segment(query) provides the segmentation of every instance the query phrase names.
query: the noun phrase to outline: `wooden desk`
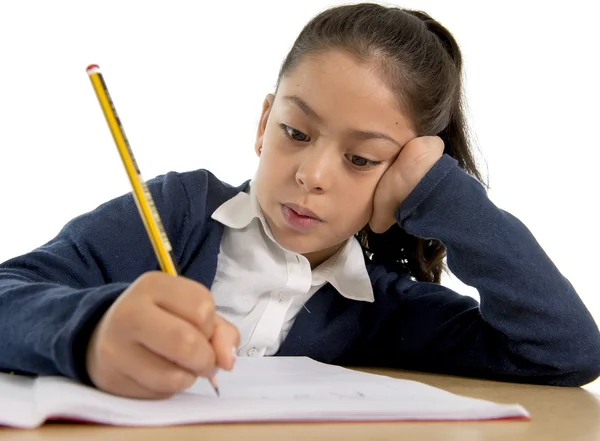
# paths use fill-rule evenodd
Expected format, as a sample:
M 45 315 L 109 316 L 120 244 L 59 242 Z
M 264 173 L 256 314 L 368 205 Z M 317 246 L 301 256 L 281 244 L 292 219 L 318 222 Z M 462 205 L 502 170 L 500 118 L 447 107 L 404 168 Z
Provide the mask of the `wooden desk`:
M 35 430 L 0 429 L 0 440 L 5 441 L 44 441 L 57 440 L 148 441 L 174 439 L 180 441 L 256 440 L 260 441 L 283 440 L 346 440 L 393 440 L 480 441 L 495 440 L 526 441 L 545 440 L 585 441 L 600 440 L 600 397 L 582 389 L 510 384 L 445 376 L 376 369 L 364 369 L 364 371 L 420 381 L 458 394 L 501 402 L 522 404 L 531 413 L 532 421 L 437 422 L 360 423 L 270 424 L 245 424 L 182 426 L 163 428 L 127 428 L 87 425 L 52 423 Z

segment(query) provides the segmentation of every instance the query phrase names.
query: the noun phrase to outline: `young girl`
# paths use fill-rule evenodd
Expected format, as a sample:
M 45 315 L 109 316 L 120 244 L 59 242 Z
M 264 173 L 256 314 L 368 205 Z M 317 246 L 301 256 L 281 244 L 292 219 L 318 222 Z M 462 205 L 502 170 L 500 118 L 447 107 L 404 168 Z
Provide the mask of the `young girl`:
M 467 142 L 461 99 L 461 55 L 455 40 L 444 27 L 424 13 L 363 3 L 325 10 L 306 25 L 282 65 L 275 93 L 265 98 L 254 149 L 261 160 L 254 179 L 237 187 L 228 186 L 206 170 L 166 174 L 148 182 L 183 276 L 174 277 L 161 273 L 131 194 L 119 197 L 69 222 L 53 240 L 31 252 L 0 265 L 0 369 L 41 375 L 62 374 L 117 395 L 148 398 L 168 396 L 187 387 L 199 377 L 211 377 L 219 369 L 232 369 L 236 356 L 302 355 L 341 365 L 384 366 L 519 382 L 573 386 L 593 381 L 600 373 L 600 338 L 597 326 L 576 293 L 521 222 L 489 201 Z M 439 285 L 445 255 L 451 272 L 480 292 L 481 304 Z

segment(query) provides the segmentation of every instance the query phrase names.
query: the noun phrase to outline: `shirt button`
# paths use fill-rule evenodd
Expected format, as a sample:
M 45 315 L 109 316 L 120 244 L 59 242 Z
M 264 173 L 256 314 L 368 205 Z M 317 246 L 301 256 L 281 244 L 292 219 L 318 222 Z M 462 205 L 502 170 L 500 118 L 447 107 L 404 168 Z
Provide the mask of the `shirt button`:
M 256 348 L 252 348 L 248 350 L 247 355 L 251 357 L 253 357 L 257 355 L 258 354 L 258 350 Z

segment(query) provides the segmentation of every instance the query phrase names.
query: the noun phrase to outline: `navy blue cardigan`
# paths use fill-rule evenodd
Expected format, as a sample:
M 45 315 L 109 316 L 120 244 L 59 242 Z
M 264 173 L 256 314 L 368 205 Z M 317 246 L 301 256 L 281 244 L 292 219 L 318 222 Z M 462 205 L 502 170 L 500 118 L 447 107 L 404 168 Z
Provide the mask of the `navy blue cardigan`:
M 326 283 L 302 309 L 277 355 L 305 355 L 324 362 L 346 365 L 381 366 L 511 381 L 572 386 L 588 383 L 600 374 L 600 335 L 596 324 L 568 280 L 564 278 L 520 220 L 493 205 L 481 184 L 460 169 L 455 159 L 444 155 L 396 211 L 397 222 L 412 236 L 438 239 L 446 246 L 449 269 L 461 280 L 479 291 L 480 303 L 438 284 L 418 282 L 366 260 L 375 295 L 375 303 L 347 300 Z M 157 262 L 131 194 L 110 201 L 68 223 L 54 239 L 31 252 L 0 264 L 0 369 L 40 375 L 59 374 L 90 383 L 85 368 L 85 349 L 91 333 L 103 313 L 133 280 L 146 271 L 157 269 Z M 210 218 L 215 209 L 248 186 L 231 187 L 205 170 L 162 175 L 148 182 L 183 275 L 211 287 L 215 274 L 223 226 Z

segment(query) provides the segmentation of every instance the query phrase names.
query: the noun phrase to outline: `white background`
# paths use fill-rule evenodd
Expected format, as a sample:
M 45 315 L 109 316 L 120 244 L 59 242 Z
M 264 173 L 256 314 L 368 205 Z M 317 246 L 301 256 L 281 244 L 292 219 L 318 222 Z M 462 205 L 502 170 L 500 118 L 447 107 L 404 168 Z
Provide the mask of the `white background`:
M 131 189 L 85 70 L 87 64 L 99 63 L 145 179 L 173 170 L 209 169 L 224 180 L 236 185 L 251 177 L 257 164 L 253 143 L 263 98 L 273 89 L 280 64 L 304 23 L 321 10 L 335 3 L 327 1 L 127 1 L 1 1 L 0 8 L 0 262 L 26 252 L 52 238 L 69 219 Z M 600 247 L 598 210 L 600 142 L 597 135 L 600 94 L 596 21 L 600 9 L 594 1 L 547 2 L 517 1 L 487 2 L 406 0 L 400 6 L 425 10 L 452 31 L 463 50 L 470 124 L 479 148 L 484 175 L 489 176 L 491 200 L 523 221 L 578 292 L 598 323 L 600 319 L 596 255 Z M 444 283 L 464 294 L 478 296 L 474 290 L 448 277 Z

